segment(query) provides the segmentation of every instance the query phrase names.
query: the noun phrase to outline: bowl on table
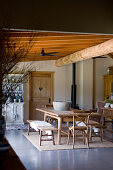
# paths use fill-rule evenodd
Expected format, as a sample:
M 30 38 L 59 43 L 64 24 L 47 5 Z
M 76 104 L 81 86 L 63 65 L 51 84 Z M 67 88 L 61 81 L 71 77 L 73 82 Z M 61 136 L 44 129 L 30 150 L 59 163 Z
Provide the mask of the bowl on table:
M 59 111 L 66 111 L 70 110 L 71 102 L 67 101 L 53 101 L 53 106 L 54 110 Z

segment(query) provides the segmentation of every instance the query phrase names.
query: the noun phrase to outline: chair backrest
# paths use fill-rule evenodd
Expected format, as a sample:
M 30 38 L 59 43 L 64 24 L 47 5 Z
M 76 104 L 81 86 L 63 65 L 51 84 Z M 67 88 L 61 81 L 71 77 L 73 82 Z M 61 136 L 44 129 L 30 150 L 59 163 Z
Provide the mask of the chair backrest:
M 73 123 L 76 122 L 77 122 L 76 125 L 80 124 L 82 122 L 86 125 L 88 125 L 89 119 L 89 117 L 91 113 L 88 112 L 83 110 L 78 110 L 80 111 L 75 111 L 77 112 L 73 111 Z
M 85 113 L 87 111 L 83 110 L 75 109 L 71 109 L 72 112 L 77 113 Z M 69 116 L 67 120 L 66 118 L 64 119 L 63 117 L 63 122 L 73 122 L 73 118 L 72 115 L 69 119 Z
M 45 108 L 52 108 L 53 106 L 53 104 L 47 104 L 46 103 Z
M 92 112 L 89 117 L 89 119 L 97 122 L 101 123 L 102 119 L 102 114 L 97 112 Z
M 73 112 L 76 113 L 86 113 L 88 111 L 76 109 L 72 109 Z
M 97 101 L 97 108 L 98 106 L 97 110 L 99 114 L 100 112 L 102 115 L 103 111 L 101 108 L 104 107 L 105 103 L 104 101 L 99 101 L 98 103 Z

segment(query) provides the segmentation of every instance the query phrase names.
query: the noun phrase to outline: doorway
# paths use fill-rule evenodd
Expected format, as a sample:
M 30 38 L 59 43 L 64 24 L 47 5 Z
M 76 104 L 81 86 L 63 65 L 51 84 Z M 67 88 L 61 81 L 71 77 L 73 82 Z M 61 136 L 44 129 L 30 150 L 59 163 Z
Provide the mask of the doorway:
M 39 107 L 43 107 L 48 104 L 52 104 L 53 100 L 53 76 L 54 72 L 32 72 L 30 73 L 29 86 L 29 95 L 30 93 L 29 102 L 29 119 L 32 120 L 43 120 L 44 118 L 44 117 L 43 113 L 42 113 L 38 111 L 36 111 L 36 108 Z

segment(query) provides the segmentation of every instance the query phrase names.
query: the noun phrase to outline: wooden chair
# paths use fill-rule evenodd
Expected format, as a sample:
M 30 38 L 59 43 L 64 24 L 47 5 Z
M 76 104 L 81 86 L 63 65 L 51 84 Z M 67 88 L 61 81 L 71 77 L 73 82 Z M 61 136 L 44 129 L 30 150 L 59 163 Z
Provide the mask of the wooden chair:
M 100 137 L 100 141 L 102 142 L 103 138 L 103 128 L 107 128 L 102 124 L 101 119 L 101 114 L 97 113 L 99 114 L 95 113 L 97 114 L 94 113 L 91 113 L 89 119 L 90 119 L 88 125 L 90 129 L 90 136 L 89 134 L 90 138 L 90 141 L 92 141 L 92 137 Z M 98 132 L 94 132 L 93 129 L 94 128 L 98 128 L 99 131 Z M 97 121 L 95 121 L 91 119 L 95 119 L 94 118 L 99 120 Z
M 48 108 L 53 108 L 53 104 L 46 104 L 45 107 L 47 108 L 50 107 Z
M 53 118 L 49 117 L 47 118 L 47 122 L 52 123 L 54 122 L 52 121 L 56 121 L 56 125 L 57 124 L 57 120 Z M 45 108 L 51 108 L 52 109 L 53 108 L 53 104 L 47 104 L 46 103 Z
M 69 127 L 69 123 L 71 122 L 72 123 L 73 122 L 73 118 L 71 117 L 66 117 L 68 118 L 63 118 L 63 122 L 66 122 L 66 126 L 67 124 L 66 128 L 68 133 L 70 132 Z M 88 111 L 77 109 L 70 109 L 75 113 L 90 113 L 90 111 Z M 67 142 L 67 144 L 68 144 L 68 143 Z
M 63 122 L 66 122 L 67 127 L 66 125 L 67 131 L 69 131 L 69 123 L 72 122 L 73 122 L 73 120 L 72 116 L 70 117 L 63 118 Z M 88 111 L 76 109 L 70 109 L 75 113 L 87 113 Z
M 85 140 L 87 141 L 87 145 L 89 148 L 89 128 L 88 130 L 89 115 L 91 113 L 83 113 L 83 111 L 80 112 L 82 113 L 74 113 L 73 111 L 73 125 L 70 127 L 69 128 L 68 137 L 67 144 L 69 144 L 70 132 L 71 130 L 73 137 L 73 148 L 74 150 L 75 139 L 75 135 L 77 138 L 77 133 L 80 132 L 82 132 L 82 135 L 84 144 L 85 144 Z M 79 125 L 82 121 L 84 124 L 83 126 L 79 126 Z

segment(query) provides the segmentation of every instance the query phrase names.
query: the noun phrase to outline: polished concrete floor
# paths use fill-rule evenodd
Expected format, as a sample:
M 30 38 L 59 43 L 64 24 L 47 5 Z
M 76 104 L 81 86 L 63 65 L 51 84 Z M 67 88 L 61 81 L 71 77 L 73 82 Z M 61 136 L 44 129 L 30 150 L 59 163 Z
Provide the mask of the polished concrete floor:
M 20 130 L 11 130 L 13 131 L 8 131 L 6 132 L 6 136 L 9 142 L 15 151 L 26 168 L 28 170 L 113 170 L 113 148 L 109 148 L 91 149 L 81 149 L 69 150 L 49 151 L 40 151 L 35 148 L 23 135 L 22 132 L 24 131 Z M 113 142 L 113 134 L 109 133 L 105 133 L 104 136 L 104 137 Z

